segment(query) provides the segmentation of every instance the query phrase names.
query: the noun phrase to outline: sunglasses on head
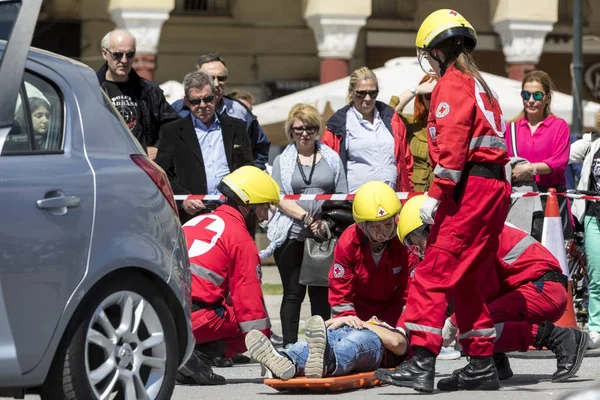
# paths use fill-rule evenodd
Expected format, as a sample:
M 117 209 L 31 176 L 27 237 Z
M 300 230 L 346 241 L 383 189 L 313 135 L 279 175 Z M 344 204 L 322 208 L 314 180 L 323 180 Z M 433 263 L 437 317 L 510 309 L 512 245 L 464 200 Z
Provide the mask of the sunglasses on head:
M 318 131 L 319 127 L 320 126 L 297 126 L 291 128 L 293 133 L 299 136 L 304 132 L 305 132 L 309 135 L 313 135 Z
M 544 98 L 545 94 L 544 92 L 540 91 L 531 92 L 529 91 L 524 90 L 521 92 L 521 96 L 525 101 L 529 100 L 533 95 L 534 100 L 539 101 L 540 101 Z
M 105 48 L 104 50 L 109 54 L 110 54 L 113 59 L 117 61 L 122 59 L 123 55 L 125 55 L 128 61 L 135 57 L 136 52 L 134 51 L 130 51 L 125 53 L 123 52 L 118 51 L 112 52 L 109 50 Z
M 212 80 L 217 79 L 218 82 L 226 82 L 228 78 L 228 76 L 226 75 L 221 75 L 219 76 L 211 76 Z
M 371 98 L 375 98 L 378 96 L 379 90 L 354 90 L 354 92 L 357 96 L 362 98 L 367 96 L 368 94 Z
M 209 95 L 202 98 L 188 98 L 188 102 L 192 105 L 198 105 L 202 103 L 203 102 L 206 104 L 212 103 L 215 97 L 214 95 Z

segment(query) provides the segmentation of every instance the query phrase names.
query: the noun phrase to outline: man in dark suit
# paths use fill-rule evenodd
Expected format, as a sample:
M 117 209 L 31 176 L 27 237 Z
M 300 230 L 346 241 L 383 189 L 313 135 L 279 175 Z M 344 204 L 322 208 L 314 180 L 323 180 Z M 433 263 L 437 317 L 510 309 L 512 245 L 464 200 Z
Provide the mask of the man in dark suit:
M 161 126 L 160 143 L 156 161 L 166 172 L 175 194 L 219 194 L 216 188 L 222 178 L 239 167 L 253 164 L 252 148 L 243 121 L 223 114 L 219 115 L 215 114 L 215 89 L 213 81 L 205 72 L 195 71 L 186 75 L 183 82 L 185 94 L 184 100 L 191 113 L 186 117 Z M 179 203 L 181 223 L 185 223 L 195 215 L 207 211 L 207 204 L 199 200 L 186 200 Z

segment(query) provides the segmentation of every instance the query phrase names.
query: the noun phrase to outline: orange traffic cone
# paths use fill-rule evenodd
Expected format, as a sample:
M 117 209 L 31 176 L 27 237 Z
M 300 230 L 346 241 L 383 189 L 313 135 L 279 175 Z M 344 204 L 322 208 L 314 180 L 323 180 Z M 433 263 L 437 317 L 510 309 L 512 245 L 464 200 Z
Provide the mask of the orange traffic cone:
M 546 204 L 545 215 L 542 234 L 542 243 L 558 260 L 564 275 L 569 276 L 568 266 L 564 242 L 562 223 L 559 210 L 559 206 L 556 193 L 556 189 L 550 188 L 548 192 L 548 196 Z M 566 310 L 562 317 L 554 324 L 563 327 L 570 327 L 577 328 L 572 297 L 572 291 L 570 282 L 569 282 L 567 295 L 568 301 Z

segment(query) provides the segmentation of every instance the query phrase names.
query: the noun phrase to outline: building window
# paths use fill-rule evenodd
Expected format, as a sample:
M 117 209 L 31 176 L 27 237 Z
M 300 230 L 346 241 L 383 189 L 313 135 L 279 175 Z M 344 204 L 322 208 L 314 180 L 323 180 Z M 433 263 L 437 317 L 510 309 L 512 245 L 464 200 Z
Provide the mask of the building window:
M 231 16 L 231 0 L 176 0 L 175 8 L 175 12 L 183 14 L 193 13 L 195 14 L 215 16 Z
M 380 19 L 390 19 L 408 21 L 413 20 L 415 13 L 418 8 L 418 1 L 414 0 L 372 0 L 372 9 L 371 18 Z
M 573 20 L 573 16 L 574 0 L 559 0 L 558 9 L 558 24 L 568 26 L 572 25 Z M 589 18 L 592 12 L 591 0 L 583 0 L 583 27 L 589 27 Z

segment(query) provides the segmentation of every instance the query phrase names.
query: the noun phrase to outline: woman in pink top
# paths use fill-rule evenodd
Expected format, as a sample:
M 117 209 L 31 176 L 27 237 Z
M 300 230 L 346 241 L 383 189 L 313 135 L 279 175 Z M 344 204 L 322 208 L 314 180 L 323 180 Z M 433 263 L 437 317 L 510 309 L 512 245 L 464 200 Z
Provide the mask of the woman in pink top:
M 548 74 L 542 71 L 531 71 L 523 78 L 521 96 L 523 100 L 524 110 L 511 125 L 506 139 L 509 157 L 520 157 L 526 159 L 528 163 L 517 164 L 512 172 L 512 182 L 534 181 L 541 192 L 547 192 L 549 188 L 555 188 L 559 192 L 566 192 L 566 182 L 565 171 L 568 164 L 570 148 L 570 132 L 566 121 L 557 117 L 551 113 L 552 90 L 554 86 Z M 565 197 L 559 195 L 559 201 L 565 236 L 566 240 L 572 236 L 573 230 L 568 204 Z M 537 230 L 541 235 L 541 225 L 543 221 L 543 214 L 538 218 L 534 217 L 533 235 Z M 540 198 L 545 209 L 545 195 Z

